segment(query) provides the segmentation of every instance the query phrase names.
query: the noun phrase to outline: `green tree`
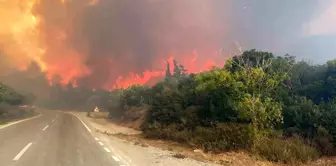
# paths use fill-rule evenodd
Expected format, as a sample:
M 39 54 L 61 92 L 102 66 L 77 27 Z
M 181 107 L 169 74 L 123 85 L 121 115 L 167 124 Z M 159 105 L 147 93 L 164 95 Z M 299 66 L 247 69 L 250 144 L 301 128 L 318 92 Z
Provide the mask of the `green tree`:
M 165 79 L 168 80 L 172 78 L 172 75 L 170 69 L 170 64 L 171 63 L 167 62 L 166 70 Z
M 179 65 L 175 59 L 173 61 L 174 69 L 173 77 L 174 75 L 174 77 L 179 78 L 181 75 L 181 71 Z
M 174 58 L 173 62 L 174 66 L 174 71 L 173 76 L 178 79 L 179 78 L 182 76 L 186 76 L 187 75 L 187 71 L 184 67 L 183 65 L 179 64 L 178 63 Z
M 24 97 L 20 94 L 19 94 L 13 89 L 1 83 L 0 84 L 0 104 L 1 102 L 6 103 L 12 105 L 18 105 L 23 103 Z
M 121 96 L 121 105 L 126 108 L 130 107 L 135 106 L 135 107 L 142 106 L 146 103 L 147 99 L 146 98 L 146 93 L 147 87 L 146 87 L 139 85 L 133 85 L 122 91 Z

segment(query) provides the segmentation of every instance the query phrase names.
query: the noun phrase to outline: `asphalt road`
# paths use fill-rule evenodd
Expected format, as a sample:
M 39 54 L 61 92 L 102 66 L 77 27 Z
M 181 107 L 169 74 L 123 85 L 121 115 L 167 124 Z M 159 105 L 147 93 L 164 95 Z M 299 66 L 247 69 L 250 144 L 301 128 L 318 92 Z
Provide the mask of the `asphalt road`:
M 116 160 L 109 149 L 105 147 L 102 142 L 97 141 L 98 139 L 93 136 L 88 127 L 84 124 L 75 116 L 69 113 L 65 113 L 57 111 L 42 111 L 41 116 L 25 121 L 6 127 L 0 129 L 0 165 L 3 166 L 122 166 L 122 164 Z

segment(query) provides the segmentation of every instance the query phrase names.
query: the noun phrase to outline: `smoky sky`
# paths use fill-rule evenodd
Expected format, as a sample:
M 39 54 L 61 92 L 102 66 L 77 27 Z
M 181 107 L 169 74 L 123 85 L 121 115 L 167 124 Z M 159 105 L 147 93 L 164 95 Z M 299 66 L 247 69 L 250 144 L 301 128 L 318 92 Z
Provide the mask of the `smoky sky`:
M 55 45 L 55 40 L 48 34 L 58 32 L 57 28 L 67 33 L 67 37 L 65 45 L 71 49 L 75 50 L 83 60 L 84 65 L 90 69 L 91 74 L 81 78 L 80 83 L 92 87 L 105 85 L 108 81 L 114 81 L 120 76 L 125 76 L 131 72 L 140 73 L 146 70 L 154 70 L 161 67 L 157 65 L 160 60 L 165 60 L 173 54 L 177 60 L 187 58 L 195 50 L 200 52 L 199 58 L 204 59 L 214 52 L 223 49 L 225 56 L 231 56 L 229 52 L 235 49 L 233 43 L 237 42 L 246 49 L 255 48 L 274 52 L 279 55 L 290 53 L 301 58 L 309 57 L 311 60 L 318 53 L 326 57 L 331 58 L 334 51 L 332 50 L 334 37 L 323 37 L 317 36 L 311 37 L 303 36 L 303 25 L 308 22 L 325 9 L 327 5 L 323 5 L 317 0 L 203 0 L 100 0 L 94 5 L 87 5 L 89 1 L 85 0 L 74 0 L 66 3 L 65 7 L 55 0 L 43 0 L 35 10 L 44 20 L 41 26 L 44 30 L 45 36 L 51 45 Z M 45 57 L 51 61 L 65 56 L 65 54 L 56 54 L 51 53 Z
M 304 0 L 284 0 L 280 1 L 274 0 L 249 0 L 251 1 L 237 0 L 235 4 L 233 12 L 236 27 L 234 33 L 243 46 L 247 49 L 254 48 L 271 51 L 279 55 L 283 55 L 287 53 L 296 56 L 298 60 L 304 59 L 316 63 L 324 63 L 329 59 L 335 58 L 336 48 L 336 35 L 315 35 L 313 36 L 304 34 L 305 26 L 307 24 L 328 8 L 332 1 Z M 244 10 L 241 10 L 243 5 Z
M 319 1 L 315 0 L 284 0 L 280 1 L 274 0 L 238 0 L 235 4 L 234 16 L 235 22 L 235 32 L 239 41 L 248 48 L 252 48 L 263 49 L 273 51 L 281 51 L 285 52 L 291 50 L 285 50 L 287 45 L 289 45 L 298 40 L 302 37 L 303 25 L 314 17 L 315 14 L 320 12 L 323 8 L 319 6 Z
M 81 80 L 85 84 L 97 84 L 106 82 L 106 79 L 115 79 L 122 74 L 136 71 L 140 73 L 149 69 L 158 68 L 155 63 L 161 60 L 167 60 L 172 53 L 179 60 L 178 56 L 189 55 L 196 49 L 202 52 L 213 46 L 219 50 L 222 41 L 225 37 L 226 30 L 221 18 L 216 18 L 213 13 L 213 4 L 201 0 L 185 1 L 175 0 L 167 1 L 159 0 L 155 1 L 143 0 L 136 1 L 130 0 L 121 1 L 107 0 L 103 0 L 96 4 L 85 9 L 73 19 L 75 23 L 74 38 L 71 40 L 78 49 L 88 46 L 86 65 L 90 68 L 93 73 L 88 77 Z M 224 3 L 223 9 L 228 8 L 228 3 Z M 84 40 L 86 42 L 80 43 Z

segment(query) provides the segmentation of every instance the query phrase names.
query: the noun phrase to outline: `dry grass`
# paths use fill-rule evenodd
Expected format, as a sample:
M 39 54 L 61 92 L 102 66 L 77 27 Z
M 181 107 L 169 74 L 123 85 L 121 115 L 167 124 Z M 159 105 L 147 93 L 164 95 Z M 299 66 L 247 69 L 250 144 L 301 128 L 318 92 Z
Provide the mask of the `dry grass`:
M 263 159 L 257 157 L 248 152 L 242 151 L 235 151 L 220 153 L 211 153 L 213 152 L 206 153 L 201 150 L 197 149 L 193 149 L 183 144 L 178 143 L 171 141 L 157 140 L 147 139 L 140 135 L 122 135 L 112 135 L 122 139 L 131 142 L 135 142 L 139 147 L 143 144 L 159 148 L 165 150 L 170 151 L 175 154 L 180 154 L 186 157 L 194 159 L 199 161 L 206 162 L 211 162 L 227 166 L 284 166 L 288 165 L 295 166 L 336 166 L 336 157 L 323 157 L 317 160 L 306 163 L 289 163 L 287 164 L 267 161 Z
M 165 150 L 170 151 L 175 154 L 177 154 L 200 161 L 205 162 L 212 162 L 223 165 L 246 166 L 246 165 L 253 166 L 277 166 L 281 164 L 279 164 L 261 160 L 250 155 L 246 152 L 228 152 L 217 154 L 219 153 L 206 153 L 201 150 L 191 148 L 187 145 L 178 143 L 172 141 L 168 141 L 158 140 L 147 139 L 140 135 L 122 135 L 118 134 L 116 135 L 112 135 L 121 139 L 133 142 L 137 145 L 141 146 L 141 144 L 144 144 L 155 147 Z
M 211 162 L 227 166 L 279 166 L 286 165 L 280 163 L 265 161 L 264 159 L 258 158 L 252 155 L 248 152 L 240 151 L 236 151 L 220 153 L 214 153 L 210 152 L 206 153 L 201 150 L 192 148 L 188 145 L 175 142 L 171 141 L 167 141 L 154 139 L 148 139 L 144 138 L 141 134 L 130 135 L 122 133 L 110 133 L 105 131 L 100 133 L 102 133 L 122 139 L 137 145 L 137 146 L 141 146 L 145 148 L 148 146 L 156 147 L 165 150 L 170 151 L 174 154 L 179 154 L 184 156 L 190 158 L 200 161 L 207 162 Z M 299 163 L 292 164 L 292 165 L 313 166 L 332 166 L 336 165 L 336 158 L 330 157 L 325 157 L 305 164 Z M 118 125 L 112 124 L 111 120 L 103 119 L 93 119 L 89 118 L 91 122 L 104 126 L 108 128 L 112 125 L 114 127 Z M 119 127 L 126 127 L 121 122 Z
M 336 164 L 336 157 L 323 157 L 315 161 L 308 164 L 306 165 L 311 166 L 335 166 Z
M 319 156 L 319 155 L 318 151 L 314 148 L 306 145 L 304 143 L 301 139 L 297 138 L 288 139 L 272 138 L 264 138 L 258 143 L 257 144 L 255 149 L 255 153 L 268 160 L 277 162 L 281 162 L 289 164 L 305 163 L 316 160 Z

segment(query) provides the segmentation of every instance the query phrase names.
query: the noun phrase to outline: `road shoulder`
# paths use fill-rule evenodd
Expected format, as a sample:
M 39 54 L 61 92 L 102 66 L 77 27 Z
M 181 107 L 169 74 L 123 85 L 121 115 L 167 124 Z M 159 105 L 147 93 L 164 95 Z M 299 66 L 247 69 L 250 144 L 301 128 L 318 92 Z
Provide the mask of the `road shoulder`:
M 218 164 L 208 162 L 204 162 L 189 158 L 185 157 L 185 156 L 171 150 L 167 149 L 162 149 L 158 147 L 153 146 L 149 144 L 141 143 L 135 140 L 125 139 L 122 137 L 118 137 L 125 135 L 136 137 L 140 132 L 132 129 L 119 126 L 110 123 L 100 122 L 86 116 L 86 113 L 74 112 L 80 118 L 93 130 L 93 134 L 110 147 L 121 159 L 126 160 L 126 162 L 133 166 L 140 165 L 145 165 L 152 166 L 157 165 L 168 166 L 173 165 L 196 166 L 214 166 Z

